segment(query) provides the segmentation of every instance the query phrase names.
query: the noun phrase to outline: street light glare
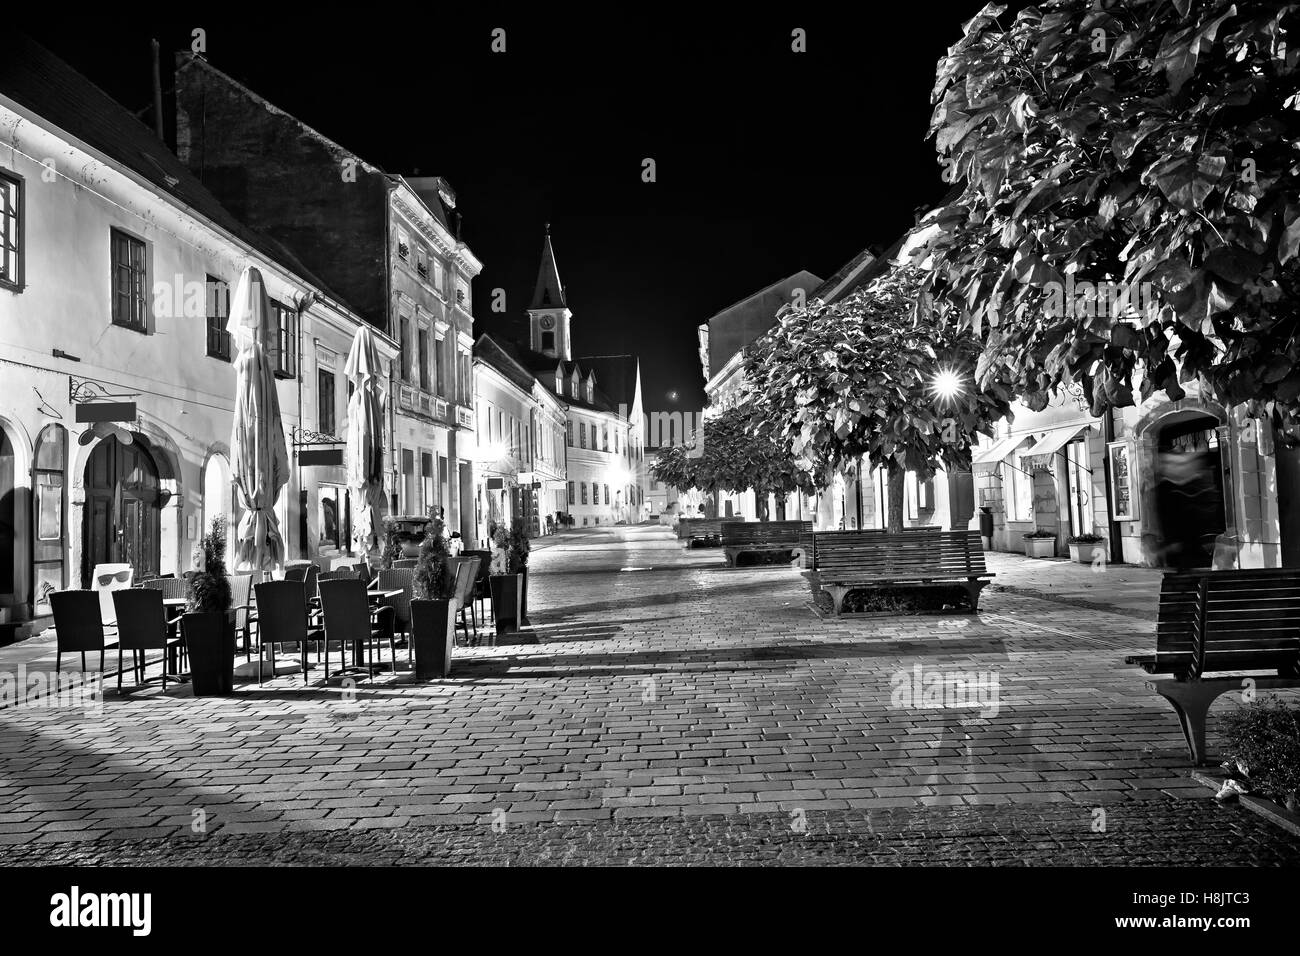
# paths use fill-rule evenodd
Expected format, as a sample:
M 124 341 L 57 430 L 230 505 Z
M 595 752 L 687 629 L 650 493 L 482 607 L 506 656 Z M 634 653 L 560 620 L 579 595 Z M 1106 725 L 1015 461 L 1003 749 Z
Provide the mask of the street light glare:
M 963 389 L 963 384 L 956 370 L 946 368 L 940 370 L 936 375 L 932 383 L 932 389 L 939 398 L 947 400 L 953 398 L 962 393 Z

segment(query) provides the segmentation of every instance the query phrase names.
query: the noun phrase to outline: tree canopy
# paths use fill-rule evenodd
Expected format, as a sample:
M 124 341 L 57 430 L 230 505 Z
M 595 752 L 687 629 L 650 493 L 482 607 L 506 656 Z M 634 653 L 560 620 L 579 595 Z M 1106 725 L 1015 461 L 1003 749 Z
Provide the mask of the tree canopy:
M 1255 401 L 1254 411 L 1273 410 L 1293 429 L 1300 386 L 1300 342 L 1296 338 L 1300 288 L 1300 5 L 1266 0 L 1049 0 L 1003 24 L 1004 7 L 990 4 L 964 26 L 964 36 L 938 64 L 931 132 L 950 181 L 965 181 L 959 196 L 937 210 L 918 259 L 929 267 L 921 309 L 935 306 L 946 319 L 981 336 L 986 348 L 976 374 L 982 382 L 1009 375 L 1031 408 L 1043 408 L 1053 387 L 1079 382 L 1098 416 L 1107 408 L 1134 404 L 1133 375 L 1138 371 L 1143 400 L 1159 389 L 1180 399 L 1183 384 L 1199 379 L 1211 395 L 1229 405 Z M 1108 299 L 1116 286 L 1131 297 L 1127 308 Z M 1131 308 L 1149 293 L 1151 308 Z
M 802 469 L 819 480 L 854 467 L 861 456 L 890 474 L 890 526 L 895 531 L 901 526 L 902 478 L 909 470 L 926 480 L 940 467 L 968 468 L 978 431 L 991 434 L 994 422 L 1011 413 L 1009 384 L 996 378 L 976 389 L 972 374 L 979 348 L 975 335 L 916 311 L 921 275 L 914 269 L 895 268 L 837 304 L 816 303 L 789 311 L 746 355 L 746 373 L 754 399 L 751 414 L 759 416 L 790 443 Z
M 720 491 L 730 493 L 751 490 L 764 497 L 768 494 L 783 495 L 798 491 L 809 495 L 815 491 L 809 475 L 798 466 L 788 440 L 778 437 L 768 423 L 755 415 L 748 403 L 742 403 L 704 420 L 702 439 L 687 445 L 675 445 L 665 450 L 650 468 L 650 475 L 656 479 L 679 489 L 697 488 L 714 493 Z

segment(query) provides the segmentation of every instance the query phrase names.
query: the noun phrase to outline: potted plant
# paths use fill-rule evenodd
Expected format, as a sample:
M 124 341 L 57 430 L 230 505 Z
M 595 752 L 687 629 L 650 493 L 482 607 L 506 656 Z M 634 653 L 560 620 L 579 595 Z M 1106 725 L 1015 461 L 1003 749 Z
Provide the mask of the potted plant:
M 415 658 L 415 675 L 418 680 L 449 676 L 455 632 L 455 609 L 453 605 L 455 578 L 449 549 L 443 534 L 443 521 L 435 518 L 429 524 L 419 550 L 413 583 L 413 598 L 410 605 L 412 641 Z
M 197 696 L 219 696 L 233 693 L 235 645 L 235 613 L 232 607 L 232 592 L 225 565 L 226 541 L 226 517 L 218 514 L 212 521 L 209 532 L 195 548 L 194 558 L 197 570 L 189 577 L 187 591 L 187 610 L 182 619 L 183 636 L 189 657 L 193 692 Z
M 1049 558 L 1055 556 L 1055 544 L 1056 534 L 1053 530 L 1040 528 L 1023 535 L 1026 556 L 1032 558 Z
M 1098 554 L 1105 556 L 1106 550 L 1103 536 L 1096 533 L 1086 533 L 1070 536 L 1067 540 L 1070 552 L 1071 560 L 1077 563 L 1092 564 Z
M 507 562 L 510 573 L 520 575 L 520 610 L 518 619 L 521 626 L 530 626 L 527 617 L 528 561 L 531 548 L 529 530 L 521 523 L 516 523 L 509 531 L 507 536 L 508 548 Z
M 522 589 L 520 572 L 511 566 L 511 550 L 509 533 L 504 525 L 500 525 L 494 528 L 490 541 L 492 554 L 489 578 L 497 635 L 508 633 L 518 629 L 521 616 Z
M 404 552 L 396 523 L 390 518 L 385 517 L 383 524 L 384 530 L 381 557 L 382 566 L 383 570 L 391 570 L 394 561 L 404 557 Z

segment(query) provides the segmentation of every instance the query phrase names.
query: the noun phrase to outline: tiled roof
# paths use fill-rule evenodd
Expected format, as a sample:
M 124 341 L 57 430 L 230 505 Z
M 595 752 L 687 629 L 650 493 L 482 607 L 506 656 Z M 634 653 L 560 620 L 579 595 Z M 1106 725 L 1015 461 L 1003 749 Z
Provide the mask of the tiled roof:
M 153 184 L 161 192 L 288 269 L 335 300 L 342 301 L 279 242 L 241 223 L 203 186 L 148 126 L 81 74 L 32 39 L 20 33 L 6 36 L 0 63 L 0 93 Z

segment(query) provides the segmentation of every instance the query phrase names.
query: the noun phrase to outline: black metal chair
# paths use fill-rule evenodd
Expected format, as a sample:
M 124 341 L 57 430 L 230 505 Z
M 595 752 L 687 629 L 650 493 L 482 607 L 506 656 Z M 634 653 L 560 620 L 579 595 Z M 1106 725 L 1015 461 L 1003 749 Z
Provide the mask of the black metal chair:
M 86 652 L 98 651 L 100 658 L 99 673 L 103 673 L 105 649 L 108 645 L 102 620 L 99 592 L 92 590 L 69 589 L 50 593 L 50 602 L 56 630 L 56 676 L 61 672 L 61 658 L 63 653 L 81 653 L 82 671 L 86 669 Z
M 300 648 L 304 683 L 307 683 L 308 658 L 307 643 L 324 643 L 324 630 L 309 626 L 308 609 L 304 582 L 285 580 L 259 583 L 255 587 L 258 620 L 259 684 L 263 681 L 263 650 L 269 647 L 271 668 L 274 676 L 275 658 L 275 644 L 297 643 Z
M 475 620 L 475 628 L 477 632 L 477 620 L 482 619 L 486 626 L 487 620 L 479 604 L 485 600 L 491 609 L 490 570 L 491 552 L 486 550 L 465 550 L 461 556 L 466 557 L 476 557 L 480 559 L 472 593 L 472 602 L 471 615 L 475 615 L 474 609 L 478 608 Z
M 380 591 L 401 590 L 401 594 L 391 598 L 384 599 L 384 604 L 395 609 L 394 628 L 407 639 L 408 651 L 408 665 L 413 661 L 409 638 L 411 622 L 410 602 L 413 596 L 414 569 L 406 568 L 396 568 L 386 571 L 379 571 L 377 586 Z
M 345 670 L 348 644 L 359 645 L 368 655 L 367 673 L 373 678 L 375 672 L 374 655 L 374 642 L 387 638 L 395 672 L 397 660 L 394 639 L 395 610 L 389 606 L 379 607 L 372 615 L 365 582 L 356 577 L 325 580 L 320 583 L 320 595 L 325 631 L 325 679 L 329 680 L 329 657 L 330 643 L 336 641 L 340 644 L 341 670 Z
M 133 588 L 114 591 L 113 598 L 118 624 L 118 672 L 117 689 L 120 694 L 122 685 L 122 650 L 131 650 L 133 659 L 133 671 L 137 685 L 148 683 L 146 673 L 148 665 L 147 652 L 151 650 L 163 650 L 161 682 L 165 693 L 168 677 L 167 668 L 175 658 L 169 659 L 168 651 L 179 651 L 182 642 L 175 634 L 176 620 L 168 620 L 163 602 L 164 594 L 159 588 Z
M 466 616 L 466 607 L 470 609 L 470 618 L 474 623 L 474 642 L 477 643 L 478 637 L 477 625 L 473 612 L 473 595 L 480 559 L 476 556 L 464 556 L 451 559 L 455 564 L 455 594 L 456 610 L 459 626 L 463 629 L 465 644 L 470 644 L 470 631 Z

